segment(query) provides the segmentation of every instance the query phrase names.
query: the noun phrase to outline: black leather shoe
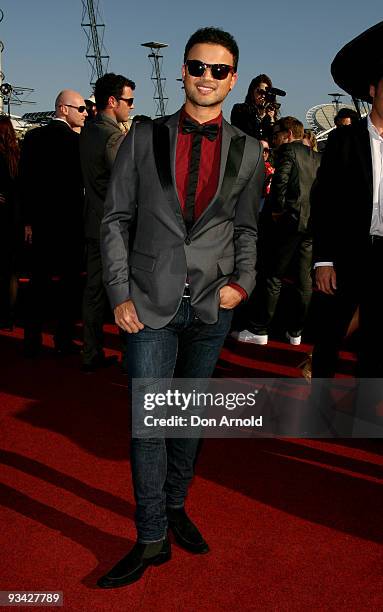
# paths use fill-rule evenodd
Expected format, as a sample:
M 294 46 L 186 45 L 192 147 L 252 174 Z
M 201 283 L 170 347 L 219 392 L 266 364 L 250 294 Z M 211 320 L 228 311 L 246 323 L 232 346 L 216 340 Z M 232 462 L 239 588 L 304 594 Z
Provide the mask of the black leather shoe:
M 138 580 L 150 565 L 158 566 L 170 560 L 171 558 L 171 546 L 167 537 L 163 542 L 148 544 L 142 544 L 137 542 L 129 553 L 122 559 L 104 576 L 97 581 L 98 586 L 102 588 L 119 588 L 130 584 Z
M 183 508 L 167 508 L 168 525 L 170 530 L 172 531 L 176 541 L 180 546 L 189 552 L 196 554 L 203 554 L 208 553 L 210 549 L 208 545 L 197 528 L 189 518 Z

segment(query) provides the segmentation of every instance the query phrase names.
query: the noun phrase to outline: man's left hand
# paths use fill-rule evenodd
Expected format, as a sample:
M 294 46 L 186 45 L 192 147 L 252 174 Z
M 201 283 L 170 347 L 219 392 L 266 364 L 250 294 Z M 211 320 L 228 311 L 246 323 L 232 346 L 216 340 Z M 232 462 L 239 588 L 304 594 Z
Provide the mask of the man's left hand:
M 240 292 L 234 288 L 230 286 L 226 285 L 220 289 L 220 308 L 225 309 L 232 309 L 236 307 L 242 300 L 242 296 Z

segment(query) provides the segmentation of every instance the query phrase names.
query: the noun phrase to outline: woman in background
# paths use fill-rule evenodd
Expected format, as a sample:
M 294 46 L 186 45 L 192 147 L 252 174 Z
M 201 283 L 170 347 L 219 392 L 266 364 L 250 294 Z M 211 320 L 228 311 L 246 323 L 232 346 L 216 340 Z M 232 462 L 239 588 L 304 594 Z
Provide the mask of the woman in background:
M 269 76 L 265 74 L 260 74 L 251 81 L 244 103 L 235 104 L 232 109 L 231 116 L 231 124 L 240 129 L 247 134 L 261 140 L 267 140 L 271 142 L 272 136 L 272 125 L 276 121 L 278 109 L 280 105 L 274 101 L 269 100 L 267 92 L 272 86 L 272 82 Z

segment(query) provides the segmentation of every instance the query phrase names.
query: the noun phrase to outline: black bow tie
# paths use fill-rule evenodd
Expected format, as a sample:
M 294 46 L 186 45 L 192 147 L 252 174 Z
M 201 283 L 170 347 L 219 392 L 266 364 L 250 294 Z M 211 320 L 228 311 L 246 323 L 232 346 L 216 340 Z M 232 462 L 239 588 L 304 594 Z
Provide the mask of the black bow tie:
M 218 134 L 219 130 L 219 124 L 206 124 L 204 125 L 198 124 L 191 120 L 186 117 L 183 121 L 182 128 L 182 134 L 200 134 L 207 138 L 211 141 L 215 140 Z

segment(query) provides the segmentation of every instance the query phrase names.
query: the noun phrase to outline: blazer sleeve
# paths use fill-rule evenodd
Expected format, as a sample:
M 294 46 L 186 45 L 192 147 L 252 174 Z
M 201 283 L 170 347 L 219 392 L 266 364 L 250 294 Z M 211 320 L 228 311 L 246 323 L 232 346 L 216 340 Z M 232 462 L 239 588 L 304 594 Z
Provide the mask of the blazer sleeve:
M 336 131 L 330 134 L 324 151 L 322 157 L 316 180 L 313 185 L 310 198 L 313 241 L 313 262 L 334 262 L 336 257 L 337 232 L 336 223 L 334 223 L 337 213 L 337 190 L 339 182 L 339 164 L 343 157 L 344 153 L 340 137 L 343 135 Z
M 134 125 L 130 131 L 119 149 L 113 169 L 105 202 L 104 215 L 101 225 L 101 248 L 103 268 L 103 277 L 106 289 L 112 308 L 128 300 L 130 296 L 129 285 L 129 269 L 128 265 L 129 251 L 129 230 L 133 223 L 136 215 L 138 184 L 138 174 L 136 166 L 134 153 L 136 136 Z
M 258 142 L 254 141 L 256 148 L 253 153 L 255 160 L 255 165 L 249 181 L 241 192 L 236 204 L 234 222 L 235 271 L 228 281 L 229 284 L 237 284 L 245 290 L 249 296 L 255 285 L 257 250 L 256 246 L 258 233 L 258 218 L 260 201 L 262 194 L 265 173 L 264 164 L 261 147 Z
M 272 211 L 278 213 L 284 212 L 286 207 L 286 196 L 290 179 L 295 163 L 295 157 L 290 145 L 281 145 L 276 161 L 275 172 L 272 180 L 271 187 L 270 200 Z

